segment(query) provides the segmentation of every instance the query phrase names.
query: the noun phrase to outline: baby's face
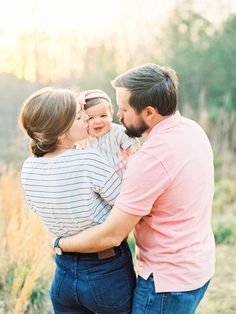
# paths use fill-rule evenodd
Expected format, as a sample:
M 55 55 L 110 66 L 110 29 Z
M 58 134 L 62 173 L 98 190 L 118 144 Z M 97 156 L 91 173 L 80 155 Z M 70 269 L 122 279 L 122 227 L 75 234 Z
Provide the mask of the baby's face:
M 89 127 L 89 134 L 93 137 L 100 137 L 104 135 L 108 132 L 109 132 L 111 128 L 112 118 L 112 113 L 111 106 L 105 99 L 101 99 L 100 103 L 90 108 L 86 109 L 86 112 L 89 117 L 88 123 Z

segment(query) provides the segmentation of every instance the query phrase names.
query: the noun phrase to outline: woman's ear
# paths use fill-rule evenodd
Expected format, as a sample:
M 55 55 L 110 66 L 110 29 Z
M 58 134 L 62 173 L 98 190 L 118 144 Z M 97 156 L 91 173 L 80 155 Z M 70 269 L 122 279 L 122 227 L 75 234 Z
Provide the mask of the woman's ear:
M 61 134 L 63 135 L 58 136 L 58 141 L 64 140 L 66 136 L 66 133 Z

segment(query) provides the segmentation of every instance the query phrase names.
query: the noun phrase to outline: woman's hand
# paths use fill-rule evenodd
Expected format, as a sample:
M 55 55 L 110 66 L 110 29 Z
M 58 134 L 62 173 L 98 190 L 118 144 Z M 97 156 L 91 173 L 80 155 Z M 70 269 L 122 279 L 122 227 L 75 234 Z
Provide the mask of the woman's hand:
M 54 249 L 54 243 L 57 238 L 57 235 L 56 235 L 49 230 L 47 228 L 47 235 L 49 244 L 52 249 Z

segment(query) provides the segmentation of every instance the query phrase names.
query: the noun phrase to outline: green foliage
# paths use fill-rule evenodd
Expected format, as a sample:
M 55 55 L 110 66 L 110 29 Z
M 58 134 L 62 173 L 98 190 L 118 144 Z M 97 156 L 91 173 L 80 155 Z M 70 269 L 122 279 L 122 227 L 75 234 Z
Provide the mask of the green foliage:
M 180 105 L 187 104 L 191 106 L 196 113 L 204 107 L 208 107 L 209 112 L 214 111 L 213 115 L 217 115 L 218 109 L 223 106 L 227 110 L 236 110 L 236 74 L 235 70 L 236 66 L 236 31 L 236 15 L 231 15 L 217 30 L 214 25 L 201 15 L 193 11 L 188 5 L 184 6 L 181 3 L 176 7 L 171 16 L 163 31 L 163 37 L 161 38 L 163 55 L 165 55 L 165 62 L 174 67 L 178 74 L 180 82 Z
M 236 65 L 236 31 L 235 33 L 236 25 L 236 15 L 231 15 L 223 24 L 217 31 L 211 41 L 211 44 L 209 49 L 210 55 L 209 61 L 211 66 L 212 74 L 214 73 L 214 77 L 208 80 L 208 85 L 209 100 L 215 107 L 224 106 L 226 110 L 236 110 L 236 75 L 235 71 Z
M 215 183 L 214 203 L 213 210 L 215 214 L 222 214 L 226 212 L 228 207 L 235 202 L 235 180 L 236 179 L 228 177 L 230 178 L 218 178 Z
M 211 35 L 213 32 L 213 27 L 209 21 L 200 15 L 190 10 L 191 9 L 180 7 L 176 7 L 171 16 L 167 24 L 168 25 L 165 29 L 164 36 L 166 36 L 162 40 L 164 44 L 164 49 L 163 53 L 165 53 L 167 63 L 174 67 L 178 74 L 180 82 L 180 103 L 191 105 L 196 111 L 198 109 L 200 93 L 207 86 L 209 67 L 208 58 L 209 60 L 209 43 L 211 39 Z
M 32 313 L 36 314 L 45 313 L 45 308 L 48 308 L 49 296 L 48 288 L 49 282 L 44 277 L 40 277 L 37 281 L 35 286 L 29 299 L 29 304 L 26 310 L 26 314 Z M 11 291 L 12 287 L 15 277 L 15 271 L 14 267 L 10 267 L 7 271 L 0 279 L 0 313 L 4 312 L 5 313 L 9 313 L 10 309 Z M 24 284 L 22 281 L 22 285 Z M 27 274 L 24 275 L 27 276 Z
M 223 161 L 222 157 L 218 156 L 215 156 L 214 161 L 214 168 L 216 173 L 220 172 L 223 162 Z
M 135 241 L 133 233 L 132 232 L 129 236 L 128 241 L 129 246 L 132 253 L 133 259 L 135 256 Z
M 48 305 L 49 297 L 49 293 L 48 289 L 49 283 L 44 277 L 40 277 L 37 281 L 35 286 L 30 297 L 30 301 L 28 307 L 26 311 L 26 314 L 31 313 L 44 313 L 45 309 Z
M 225 167 L 223 158 L 219 157 L 219 156 L 215 158 L 215 173 L 216 171 L 215 189 L 213 207 L 213 229 L 215 237 L 216 243 L 219 244 L 236 245 L 236 223 L 235 216 L 236 196 L 235 192 L 236 192 L 235 184 L 236 180 L 235 174 L 228 169 L 228 172 L 223 171 L 224 165 Z
M 223 219 L 224 220 L 219 220 L 213 227 L 216 244 L 228 244 L 232 245 L 236 244 L 236 224 L 235 222 L 231 220 L 227 220 Z
M 3 311 L 6 313 L 8 313 L 10 307 L 11 289 L 14 279 L 15 273 L 14 268 L 10 267 L 7 271 L 6 273 L 1 275 L 0 288 L 0 314 L 2 310 Z
M 225 245 L 218 245 L 216 248 L 216 271 L 215 275 L 211 281 L 209 287 L 197 313 L 198 314 L 231 314 L 236 313 L 236 289 L 235 291 L 236 273 L 235 269 L 236 257 L 235 250 L 233 246 Z

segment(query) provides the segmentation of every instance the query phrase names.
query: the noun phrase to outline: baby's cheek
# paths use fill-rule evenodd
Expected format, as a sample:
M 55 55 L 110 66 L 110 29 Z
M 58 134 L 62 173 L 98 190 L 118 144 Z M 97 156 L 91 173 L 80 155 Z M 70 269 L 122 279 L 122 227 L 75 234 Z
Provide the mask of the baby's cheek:
M 93 133 L 93 122 L 92 121 L 88 121 L 88 130 L 89 134 Z

